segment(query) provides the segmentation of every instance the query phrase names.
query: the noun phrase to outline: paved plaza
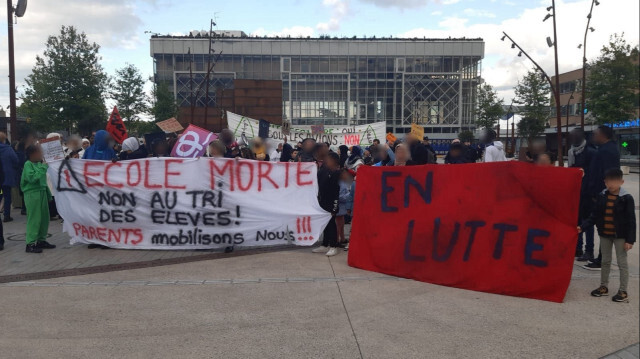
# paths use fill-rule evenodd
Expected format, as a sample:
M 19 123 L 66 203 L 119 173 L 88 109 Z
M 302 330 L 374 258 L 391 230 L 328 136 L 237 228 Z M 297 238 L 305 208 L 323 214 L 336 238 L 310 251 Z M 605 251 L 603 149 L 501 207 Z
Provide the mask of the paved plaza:
M 308 248 L 285 248 L 239 251 L 230 254 L 194 251 L 138 251 L 89 249 L 85 246 L 70 246 L 58 220 L 51 223 L 50 241 L 59 247 L 38 255 L 24 253 L 24 217 L 15 214 L 16 222 L 5 224 L 6 249 L 0 253 L 0 294 L 4 310 L 0 318 L 2 358 L 297 358 L 600 358 L 638 358 L 640 309 L 638 245 L 629 252 L 630 273 L 630 303 L 612 303 L 610 297 L 592 298 L 588 293 L 599 284 L 599 272 L 584 270 L 576 261 L 570 286 L 563 304 L 469 291 L 403 279 L 348 267 L 346 251 L 333 258 L 311 253 Z M 638 200 L 638 178 L 638 174 L 627 176 L 625 186 Z M 612 272 L 611 288 L 617 288 L 618 273 L 615 265 Z

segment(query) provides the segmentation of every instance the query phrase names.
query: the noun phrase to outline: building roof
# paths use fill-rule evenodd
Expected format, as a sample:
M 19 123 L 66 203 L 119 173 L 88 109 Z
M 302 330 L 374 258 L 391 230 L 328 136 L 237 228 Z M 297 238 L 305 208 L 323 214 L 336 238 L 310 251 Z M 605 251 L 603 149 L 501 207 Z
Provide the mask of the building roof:
M 316 37 L 306 36 L 308 37 L 288 36 L 257 36 L 247 35 L 245 32 L 237 30 L 214 30 L 212 37 L 216 39 L 254 39 L 259 40 L 263 39 L 274 40 L 324 40 L 363 41 L 427 41 L 432 42 L 447 41 L 485 41 L 481 38 L 454 38 L 450 37 L 446 38 L 437 38 L 415 37 L 411 38 L 393 37 L 359 37 L 355 36 L 349 37 L 343 36 L 339 37 L 335 36 L 323 35 Z M 203 31 L 191 31 L 189 35 L 166 35 L 152 34 L 151 39 L 185 39 L 208 38 L 208 31 Z

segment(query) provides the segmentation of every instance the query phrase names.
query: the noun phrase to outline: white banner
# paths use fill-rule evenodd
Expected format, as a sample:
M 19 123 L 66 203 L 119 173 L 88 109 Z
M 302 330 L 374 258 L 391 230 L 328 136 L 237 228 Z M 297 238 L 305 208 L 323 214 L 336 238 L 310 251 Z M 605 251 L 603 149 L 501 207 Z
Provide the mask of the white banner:
M 75 159 L 50 163 L 48 171 L 53 183 L 57 208 L 64 220 L 63 228 L 72 238 L 70 243 L 96 243 L 116 248 L 135 249 L 188 249 L 223 248 L 228 246 L 247 247 L 293 244 L 307 246 L 315 244 L 331 215 L 320 208 L 317 199 L 318 186 L 315 163 L 279 163 L 232 159 L 199 158 L 195 159 L 167 158 L 151 158 L 138 160 L 116 162 L 80 160 Z
M 298 126 L 290 128 L 290 133 L 287 137 L 288 142 L 294 145 L 298 142 L 310 137 L 315 139 L 318 142 L 328 142 L 332 146 L 346 145 L 351 146 L 357 145 L 362 146 L 368 146 L 372 145 L 374 139 L 378 139 L 382 142 L 385 142 L 386 134 L 386 122 L 382 121 L 365 125 L 351 126 L 324 126 L 325 133 L 312 135 L 311 126 Z M 259 121 L 227 111 L 227 117 L 228 127 L 235 135 L 238 139 L 243 132 L 248 139 L 258 136 Z M 283 142 L 285 136 L 280 125 L 270 124 L 269 133 L 269 140 L 279 143 Z

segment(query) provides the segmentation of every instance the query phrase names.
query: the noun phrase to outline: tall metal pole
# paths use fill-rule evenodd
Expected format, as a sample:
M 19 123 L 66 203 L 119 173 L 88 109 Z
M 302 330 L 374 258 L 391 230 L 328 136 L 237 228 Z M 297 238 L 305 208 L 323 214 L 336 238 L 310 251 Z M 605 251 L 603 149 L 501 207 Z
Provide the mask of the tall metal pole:
M 7 10 L 8 34 L 9 78 L 10 111 L 10 122 L 11 132 L 8 134 L 13 142 L 18 139 L 17 117 L 16 100 L 15 68 L 14 55 L 13 17 L 13 8 L 11 0 L 7 0 Z
M 557 131 L 558 153 L 558 167 L 564 167 L 563 158 L 562 133 L 561 118 L 561 108 L 559 94 L 559 75 L 558 52 L 557 36 L 556 23 L 557 13 L 556 11 L 555 0 L 552 0 L 553 14 L 554 49 L 555 63 L 555 86 L 553 87 L 553 91 L 555 99 L 557 123 Z
M 587 35 L 589 31 L 593 8 L 596 0 L 592 0 L 591 8 L 587 17 L 588 19 L 587 24 L 585 29 L 584 40 L 582 45 L 583 49 L 583 65 L 582 69 L 581 98 L 581 120 L 580 124 L 582 129 L 584 130 L 584 122 L 585 112 L 584 114 L 586 99 L 586 68 L 587 62 L 586 53 Z
M 212 19 L 210 22 L 210 30 L 208 35 L 209 47 L 208 45 L 207 65 L 206 82 L 205 97 L 204 120 L 204 127 L 206 128 L 208 121 L 209 94 L 210 84 L 210 74 L 212 69 L 211 66 L 211 61 L 212 39 L 212 32 L 214 23 Z

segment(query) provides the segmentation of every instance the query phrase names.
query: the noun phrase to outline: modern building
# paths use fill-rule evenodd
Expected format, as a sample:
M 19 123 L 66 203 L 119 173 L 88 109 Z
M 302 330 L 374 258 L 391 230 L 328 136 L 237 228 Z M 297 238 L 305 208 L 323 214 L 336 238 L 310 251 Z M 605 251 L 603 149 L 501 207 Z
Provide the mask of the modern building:
M 154 60 L 154 82 L 169 86 L 181 108 L 180 120 L 185 123 L 193 123 L 216 131 L 227 126 L 222 114 L 227 110 L 253 118 L 263 118 L 273 123 L 281 123 L 282 119 L 290 120 L 293 125 L 325 124 L 330 125 L 357 125 L 386 120 L 388 131 L 398 134 L 410 132 L 411 122 L 425 125 L 425 133 L 432 138 L 454 138 L 461 130 L 474 129 L 474 109 L 476 105 L 476 89 L 481 80 L 481 61 L 484 55 L 484 43 L 481 39 L 366 38 L 331 38 L 251 37 L 240 31 L 215 31 L 210 38 L 208 31 L 200 32 L 194 31 L 188 36 L 151 36 L 151 55 Z M 207 87 L 206 74 L 211 62 L 215 64 Z

